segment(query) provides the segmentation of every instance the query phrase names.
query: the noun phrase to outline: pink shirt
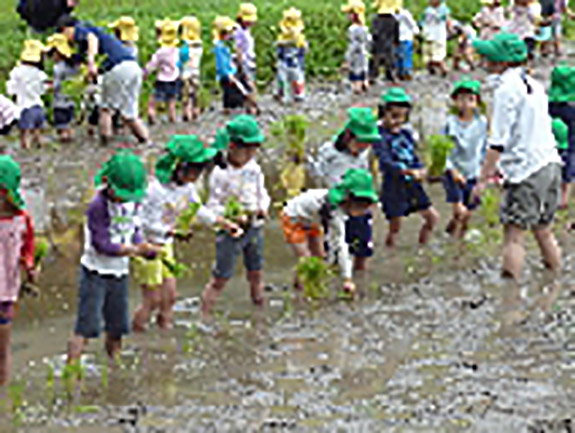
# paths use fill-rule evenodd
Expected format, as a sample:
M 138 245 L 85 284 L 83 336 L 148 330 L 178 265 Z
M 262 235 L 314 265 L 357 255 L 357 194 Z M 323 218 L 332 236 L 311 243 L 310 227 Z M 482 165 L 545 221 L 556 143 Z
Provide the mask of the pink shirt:
M 146 74 L 158 70 L 157 79 L 158 81 L 169 82 L 177 81 L 180 72 L 178 67 L 179 55 L 179 47 L 160 47 L 153 55 L 146 67 Z
M 21 282 L 20 277 L 21 265 L 31 270 L 34 266 L 34 231 L 32 219 L 25 211 L 21 211 L 20 213 L 11 218 L 0 218 L 0 302 L 13 302 L 17 301 Z

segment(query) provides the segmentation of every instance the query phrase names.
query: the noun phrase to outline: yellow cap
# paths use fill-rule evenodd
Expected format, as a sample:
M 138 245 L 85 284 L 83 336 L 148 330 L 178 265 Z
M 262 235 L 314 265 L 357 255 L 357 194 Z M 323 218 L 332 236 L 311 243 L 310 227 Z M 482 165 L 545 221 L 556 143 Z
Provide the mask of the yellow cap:
M 366 8 L 364 2 L 361 0 L 348 0 L 348 3 L 341 7 L 342 12 L 350 14 L 352 13 L 357 15 L 359 20 L 361 24 L 365 24 L 365 12 Z
M 374 0 L 373 6 L 377 11 L 378 14 L 392 14 L 397 12 L 402 6 L 402 0 Z
M 238 14 L 238 18 L 245 22 L 256 22 L 258 19 L 257 12 L 257 8 L 254 4 L 250 3 L 241 3 Z
M 227 16 L 217 16 L 213 23 L 213 28 L 214 40 L 220 40 L 223 32 L 230 33 L 236 28 L 237 24 L 234 20 Z
M 70 58 L 72 55 L 72 48 L 69 43 L 67 38 L 62 33 L 58 33 L 51 36 L 47 39 L 47 44 L 46 49 L 51 50 L 53 49 L 59 52 L 63 57 Z
M 42 42 L 38 40 L 25 40 L 24 43 L 24 47 L 20 57 L 21 61 L 28 62 L 37 63 L 42 60 L 42 55 L 46 50 L 46 48 Z
M 287 35 L 293 32 L 300 33 L 303 31 L 305 26 L 302 17 L 301 11 L 293 7 L 288 9 L 283 12 L 283 19 L 279 22 L 280 32 Z
M 201 40 L 201 23 L 196 17 L 192 16 L 188 16 L 181 19 L 179 23 L 181 30 L 181 36 L 182 40 L 189 41 L 197 41 Z
M 134 42 L 138 41 L 139 37 L 139 29 L 136 25 L 135 20 L 131 17 L 127 16 L 123 16 L 115 21 L 109 24 L 108 27 L 112 29 L 120 29 L 120 39 L 123 41 L 130 41 Z
M 168 20 L 164 20 L 163 25 L 161 28 L 160 43 L 162 47 L 174 47 L 179 44 L 178 37 L 178 23 L 174 21 Z

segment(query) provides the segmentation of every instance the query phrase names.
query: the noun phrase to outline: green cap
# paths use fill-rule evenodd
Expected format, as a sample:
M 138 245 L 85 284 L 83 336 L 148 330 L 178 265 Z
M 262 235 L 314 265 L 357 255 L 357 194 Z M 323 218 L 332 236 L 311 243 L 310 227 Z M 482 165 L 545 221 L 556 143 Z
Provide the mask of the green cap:
M 384 104 L 409 104 L 410 106 L 412 100 L 410 96 L 406 92 L 404 88 L 398 87 L 393 87 L 388 89 L 386 93 L 382 95 L 381 100 Z
M 378 198 L 373 186 L 373 179 L 371 174 L 365 169 L 349 169 L 345 174 L 341 182 L 329 190 L 329 194 L 328 197 L 331 204 L 338 205 L 344 201 L 350 194 L 357 198 L 368 199 L 374 203 L 377 202 Z
M 575 102 L 575 68 L 566 65 L 562 65 L 554 68 L 551 74 L 551 86 L 549 90 L 549 102 Z
M 5 189 L 8 191 L 11 202 L 19 209 L 25 208 L 25 204 L 19 190 L 21 178 L 21 170 L 19 165 L 10 155 L 0 155 L 0 189 Z
M 348 121 L 345 128 L 353 133 L 357 141 L 367 143 L 378 142 L 381 138 L 378 130 L 376 117 L 370 108 L 365 108 L 356 107 L 348 109 Z
M 489 61 L 496 62 L 503 62 L 518 63 L 523 62 L 527 59 L 528 51 L 526 44 L 518 35 L 509 33 L 499 33 L 490 40 L 475 40 L 473 43 L 473 47 L 477 53 L 486 57 Z
M 233 142 L 237 140 L 250 145 L 263 143 L 265 137 L 262 133 L 255 118 L 249 115 L 239 115 L 226 124 L 226 129 L 230 139 Z
M 116 153 L 105 163 L 96 177 L 95 182 L 97 186 L 102 184 L 106 177 L 106 182 L 109 188 L 111 188 L 115 196 L 119 199 L 126 202 L 140 202 L 146 195 L 147 180 L 146 171 L 142 162 L 135 154 L 128 150 L 121 150 Z
M 457 96 L 461 92 L 467 92 L 479 96 L 481 91 L 481 83 L 476 80 L 472 80 L 466 79 L 468 80 L 463 80 L 457 81 L 454 85 L 451 95 L 453 97 Z
M 166 153 L 158 159 L 155 170 L 156 176 L 161 183 L 169 183 L 172 178 L 173 172 L 176 168 L 178 163 L 204 163 L 213 159 L 218 152 L 217 148 L 209 147 L 205 147 L 196 135 L 174 135 L 166 147 Z
M 552 127 L 558 149 L 563 150 L 568 149 L 568 136 L 569 134 L 568 127 L 561 119 L 557 118 L 553 118 Z

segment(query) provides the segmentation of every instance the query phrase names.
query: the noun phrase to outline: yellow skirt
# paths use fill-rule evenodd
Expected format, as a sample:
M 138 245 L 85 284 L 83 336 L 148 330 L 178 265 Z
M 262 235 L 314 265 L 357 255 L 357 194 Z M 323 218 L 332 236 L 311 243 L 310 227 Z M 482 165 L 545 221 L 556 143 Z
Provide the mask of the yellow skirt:
M 133 259 L 133 271 L 136 282 L 140 285 L 145 285 L 150 289 L 155 289 L 161 285 L 165 279 L 174 278 L 173 274 L 165 264 L 166 261 L 170 262 L 174 260 L 174 248 L 173 244 L 168 244 L 163 246 L 161 253 L 154 259 L 150 260 L 139 257 Z

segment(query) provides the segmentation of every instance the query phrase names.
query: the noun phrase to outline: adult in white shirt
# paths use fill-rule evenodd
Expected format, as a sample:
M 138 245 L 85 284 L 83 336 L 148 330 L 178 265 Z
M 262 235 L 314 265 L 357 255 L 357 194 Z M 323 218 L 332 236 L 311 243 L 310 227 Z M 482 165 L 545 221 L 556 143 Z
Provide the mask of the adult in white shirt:
M 487 179 L 494 174 L 498 162 L 506 180 L 506 191 L 501 208 L 501 221 L 504 226 L 503 275 L 518 280 L 525 254 L 523 243 L 525 230 L 532 230 L 546 265 L 553 271 L 559 271 L 561 266 L 561 252 L 551 228 L 555 213 L 559 204 L 561 184 L 561 160 L 557 150 L 548 113 L 548 99 L 543 86 L 528 75 L 523 67 L 527 59 L 527 45 L 515 34 L 501 33 L 489 41 L 476 41 L 473 46 L 479 54 L 485 56 L 490 73 L 500 74 L 500 82 L 494 94 L 492 124 L 487 153 L 476 190 L 479 194 L 485 187 Z

